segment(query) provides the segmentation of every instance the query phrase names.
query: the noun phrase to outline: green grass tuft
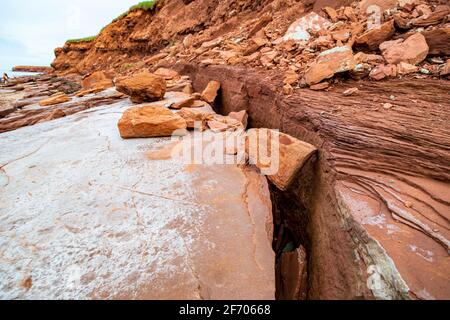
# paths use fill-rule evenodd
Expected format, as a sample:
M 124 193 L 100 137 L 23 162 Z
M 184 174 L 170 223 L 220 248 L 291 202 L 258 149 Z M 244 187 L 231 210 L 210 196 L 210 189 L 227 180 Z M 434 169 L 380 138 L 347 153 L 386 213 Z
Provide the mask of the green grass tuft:
M 90 42 L 95 40 L 97 36 L 92 36 L 83 38 L 75 39 L 70 39 L 66 41 L 69 43 L 75 43 Z
M 121 68 L 122 71 L 125 71 L 134 67 L 134 64 L 132 63 L 126 63 L 122 65 Z
M 131 7 L 130 7 L 129 11 L 132 11 L 138 9 L 142 9 L 148 11 L 154 8 L 155 4 L 156 4 L 157 0 L 154 0 L 150 1 L 144 1 L 137 4 Z
M 130 7 L 129 10 L 123 13 L 112 21 L 115 22 L 127 16 L 130 12 L 140 9 L 147 11 L 148 11 L 152 10 L 155 6 L 158 0 L 153 0 L 149 1 L 144 1 Z

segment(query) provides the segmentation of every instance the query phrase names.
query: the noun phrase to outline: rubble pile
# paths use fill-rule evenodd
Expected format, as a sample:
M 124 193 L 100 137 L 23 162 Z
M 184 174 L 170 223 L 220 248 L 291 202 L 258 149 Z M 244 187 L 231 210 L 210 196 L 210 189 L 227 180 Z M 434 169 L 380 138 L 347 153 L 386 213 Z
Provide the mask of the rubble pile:
M 309 12 L 305 9 L 294 22 L 289 25 L 283 13 L 275 11 L 273 16 L 265 15 L 257 19 L 248 21 L 239 29 L 211 39 L 208 30 L 186 36 L 182 42 L 175 42 L 147 61 L 150 68 L 182 61 L 194 61 L 206 65 L 218 64 L 239 65 L 281 70 L 285 73 L 284 92 L 289 94 L 296 88 L 309 86 L 313 89 L 326 89 L 331 82 L 339 81 L 344 77 L 335 77 L 338 74 L 355 79 L 369 78 L 373 80 L 407 76 L 419 78 L 448 76 L 450 48 L 450 24 L 448 20 L 450 6 L 433 1 L 415 0 L 383 1 L 365 0 L 353 2 L 350 6 L 335 9 L 326 6 L 319 12 Z

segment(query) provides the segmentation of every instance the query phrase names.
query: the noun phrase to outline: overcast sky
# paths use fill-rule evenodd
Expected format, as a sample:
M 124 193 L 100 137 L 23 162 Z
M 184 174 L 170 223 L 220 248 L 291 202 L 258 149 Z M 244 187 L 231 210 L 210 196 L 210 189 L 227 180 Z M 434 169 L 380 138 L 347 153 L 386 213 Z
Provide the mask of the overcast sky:
M 13 66 L 22 64 L 41 65 L 49 65 L 54 58 L 53 51 L 57 46 L 62 46 L 67 39 L 80 38 L 97 34 L 101 28 L 109 23 L 113 19 L 125 11 L 131 6 L 139 2 L 139 0 L 71 0 L 67 1 L 55 0 L 0 0 L 0 69 L 8 69 Z

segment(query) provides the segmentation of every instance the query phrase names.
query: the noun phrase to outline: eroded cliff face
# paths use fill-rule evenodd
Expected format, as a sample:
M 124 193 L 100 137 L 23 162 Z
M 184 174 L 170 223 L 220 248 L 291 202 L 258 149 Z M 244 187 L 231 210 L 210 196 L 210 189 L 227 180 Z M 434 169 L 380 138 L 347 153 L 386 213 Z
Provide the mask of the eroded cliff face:
M 125 17 L 111 23 L 103 29 L 95 40 L 77 43 L 67 43 L 62 47 L 55 50 L 56 58 L 52 65 L 60 72 L 69 73 L 75 72 L 86 73 L 95 69 L 113 68 L 118 71 L 126 71 L 125 62 L 136 61 L 143 57 L 148 56 L 176 40 L 182 40 L 186 35 L 191 34 L 200 35 L 204 39 L 218 35 L 231 28 L 236 28 L 238 24 L 248 20 L 248 16 L 255 16 L 273 1 L 268 0 L 248 1 L 227 0 L 223 1 L 196 1 L 167 0 L 159 2 L 155 9 L 150 11 L 140 10 L 132 11 Z
M 93 70 L 106 69 L 113 69 L 120 74 L 131 70 L 151 66 L 154 60 L 142 61 L 160 50 L 182 42 L 184 46 L 188 47 L 192 46 L 196 47 L 206 41 L 217 39 L 223 35 L 238 30 L 248 30 L 254 35 L 269 23 L 280 34 L 284 33 L 290 24 L 303 13 L 313 9 L 319 11 L 323 7 L 329 5 L 336 7 L 347 4 L 349 0 L 329 1 L 319 1 L 285 0 L 281 1 L 263 0 L 248 1 L 244 0 L 214 0 L 208 1 L 164 0 L 158 2 L 157 6 L 151 11 L 137 10 L 131 12 L 125 17 L 113 22 L 105 27 L 94 40 L 76 43 L 67 43 L 62 47 L 55 50 L 56 58 L 52 65 L 58 72 L 67 73 L 79 73 L 86 74 Z M 194 55 L 200 56 L 202 52 L 200 48 Z M 244 39 L 237 39 L 236 46 Z

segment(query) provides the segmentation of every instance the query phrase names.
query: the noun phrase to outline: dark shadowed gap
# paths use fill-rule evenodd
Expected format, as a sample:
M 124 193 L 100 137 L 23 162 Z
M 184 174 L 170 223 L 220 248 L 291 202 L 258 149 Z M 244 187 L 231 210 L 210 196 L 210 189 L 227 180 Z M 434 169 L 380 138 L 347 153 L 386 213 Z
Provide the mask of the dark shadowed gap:
M 310 238 L 308 233 L 309 215 L 308 205 L 312 200 L 315 186 L 314 173 L 316 170 L 316 164 L 317 156 L 313 156 L 297 175 L 294 182 L 287 191 L 281 191 L 269 181 L 269 187 L 271 195 L 274 226 L 273 249 L 276 256 L 275 262 L 276 278 L 276 300 L 304 300 L 308 299 L 309 280 L 307 275 L 311 274 L 308 261 L 310 256 L 311 244 Z M 218 114 L 227 115 L 223 111 L 222 105 L 224 97 L 218 99 L 213 108 Z M 248 129 L 252 129 L 250 125 Z

